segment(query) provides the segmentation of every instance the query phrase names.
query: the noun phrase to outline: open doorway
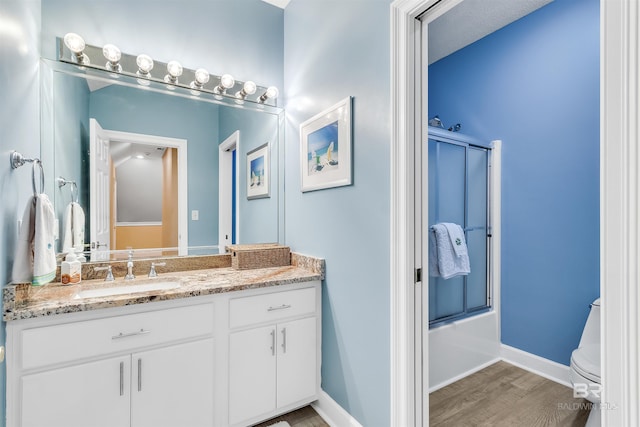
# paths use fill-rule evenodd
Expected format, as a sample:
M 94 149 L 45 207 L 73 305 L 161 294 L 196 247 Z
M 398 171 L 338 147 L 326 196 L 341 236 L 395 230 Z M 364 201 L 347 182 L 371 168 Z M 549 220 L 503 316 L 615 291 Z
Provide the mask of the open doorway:
M 186 254 L 186 191 L 186 140 L 102 129 L 96 119 L 91 119 L 90 184 L 90 232 L 92 260 L 106 260 L 110 257 L 120 258 L 117 251 L 130 249 L 143 250 L 149 256 L 176 254 Z
M 413 196 L 420 181 L 415 181 L 420 141 L 423 129 L 420 124 L 437 112 L 429 110 L 427 114 L 426 90 L 414 79 L 420 66 L 416 61 L 422 53 L 421 24 L 416 18 L 428 10 L 432 13 L 443 14 L 460 1 L 398 1 L 393 4 L 392 47 L 393 116 L 392 171 L 392 376 L 392 424 L 413 425 L 428 425 L 428 397 L 416 391 L 424 391 L 428 381 L 428 372 L 421 373 L 418 366 L 428 355 L 428 340 L 415 325 L 421 324 L 419 309 L 423 295 L 421 282 L 416 281 L 416 268 L 422 265 L 423 260 L 419 254 L 420 247 L 414 242 L 416 213 Z M 601 228 L 609 231 L 601 234 L 600 248 L 607 248 L 605 259 L 610 259 L 609 263 L 596 260 L 595 264 L 602 266 L 602 296 L 609 295 L 613 310 L 622 314 L 626 322 L 637 324 L 637 301 L 629 308 L 622 296 L 627 294 L 629 283 L 606 279 L 620 277 L 612 272 L 613 266 L 630 273 L 622 263 L 612 263 L 614 252 L 622 259 L 631 260 L 632 254 L 613 246 L 614 241 L 627 241 L 623 230 L 637 237 L 637 229 L 629 230 L 625 227 L 613 227 L 614 223 L 628 224 L 624 218 L 637 218 L 637 213 L 629 212 L 625 197 L 615 184 L 638 188 L 627 164 L 623 164 L 624 152 L 633 145 L 629 135 L 637 135 L 636 130 L 626 135 L 633 111 L 620 97 L 620 93 L 631 93 L 620 88 L 637 87 L 637 63 L 628 60 L 625 42 L 632 46 L 638 46 L 637 32 L 629 31 L 628 22 L 638 22 L 637 8 L 631 7 L 632 2 L 603 2 L 599 5 L 603 8 L 603 45 L 602 64 L 607 73 L 602 75 L 603 105 L 610 105 L 613 110 L 603 109 L 600 117 L 593 120 L 603 124 L 602 139 L 599 143 L 602 151 L 602 200 L 610 201 L 594 211 L 602 210 Z M 613 353 L 614 346 L 603 345 L 603 370 L 606 375 L 607 365 L 611 365 L 609 380 L 604 386 L 620 402 L 630 403 L 624 411 L 609 411 L 603 416 L 614 425 L 623 423 L 610 420 L 622 420 L 630 414 L 637 391 L 623 385 L 621 371 L 612 369 L 615 363 L 621 366 L 634 359 L 631 349 L 635 341 L 625 334 L 625 330 L 613 316 L 605 316 L 603 327 L 612 341 L 618 343 L 625 350 Z M 420 339 L 426 344 L 422 348 Z

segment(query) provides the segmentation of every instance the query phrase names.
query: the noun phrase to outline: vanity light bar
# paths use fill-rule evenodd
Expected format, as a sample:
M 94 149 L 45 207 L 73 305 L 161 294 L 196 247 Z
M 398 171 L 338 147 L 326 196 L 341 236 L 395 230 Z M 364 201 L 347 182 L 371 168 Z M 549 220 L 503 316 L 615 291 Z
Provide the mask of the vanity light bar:
M 220 76 L 210 74 L 205 70 L 200 68 L 196 70 L 184 68 L 176 60 L 166 63 L 155 61 L 147 55 L 132 55 L 121 52 L 116 46 L 109 44 L 102 47 L 85 44 L 81 37 L 76 34 L 69 33 L 63 38 L 58 38 L 58 60 L 83 67 L 106 71 L 116 78 L 120 74 L 136 78 L 139 84 L 143 86 L 148 86 L 150 82 L 163 83 L 170 89 L 177 87 L 189 89 L 194 96 L 211 95 L 217 99 L 228 98 L 238 103 L 249 102 L 277 107 L 276 101 L 278 94 L 277 89 L 272 86 L 268 87 L 258 86 L 252 81 L 245 82 L 236 80 L 227 73 Z

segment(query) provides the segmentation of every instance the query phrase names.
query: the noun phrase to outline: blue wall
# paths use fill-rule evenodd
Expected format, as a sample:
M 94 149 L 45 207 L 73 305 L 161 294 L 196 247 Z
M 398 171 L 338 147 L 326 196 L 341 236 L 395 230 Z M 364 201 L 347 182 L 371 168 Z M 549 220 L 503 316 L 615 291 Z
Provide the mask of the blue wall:
M 460 122 L 463 132 L 486 140 L 503 139 L 502 214 L 502 343 L 568 365 L 571 351 L 577 346 L 591 302 L 599 295 L 599 0 L 556 0 L 549 5 L 429 67 L 429 116 L 438 114 L 447 126 Z
M 169 96 L 146 90 L 113 85 L 91 93 L 90 101 L 90 116 L 96 119 L 104 129 L 147 134 L 187 140 L 188 182 L 188 238 L 189 246 L 218 245 L 218 145 L 221 140 L 218 133 L 218 106 L 175 96 Z M 192 221 L 190 214 L 191 210 L 199 210 L 199 221 Z
M 388 426 L 390 418 L 389 228 L 390 224 L 389 152 L 390 138 L 390 35 L 389 20 L 390 0 L 292 0 L 285 12 L 285 79 L 287 120 L 286 127 L 286 242 L 297 251 L 326 258 L 327 274 L 323 289 L 322 388 L 364 426 Z M 304 193 L 300 191 L 299 124 L 350 95 L 354 96 L 353 111 L 353 185 Z
M 0 27 L 4 30 L 0 39 L 0 91 L 2 98 L 0 105 L 0 158 L 5 160 L 0 162 L 0 191 L 2 198 L 0 205 L 0 279 L 0 286 L 10 281 L 17 236 L 17 220 L 21 219 L 28 198 L 32 194 L 31 175 L 31 164 L 12 171 L 7 160 L 12 150 L 16 150 L 29 157 L 39 156 L 40 142 L 40 107 L 38 69 L 38 61 L 40 56 L 39 33 L 41 13 L 39 1 L 21 0 L 1 0 L 0 5 Z M 6 362 L 1 362 L 0 368 L 0 426 L 5 426 L 5 378 Z M 5 323 L 0 321 L 0 346 L 5 344 Z

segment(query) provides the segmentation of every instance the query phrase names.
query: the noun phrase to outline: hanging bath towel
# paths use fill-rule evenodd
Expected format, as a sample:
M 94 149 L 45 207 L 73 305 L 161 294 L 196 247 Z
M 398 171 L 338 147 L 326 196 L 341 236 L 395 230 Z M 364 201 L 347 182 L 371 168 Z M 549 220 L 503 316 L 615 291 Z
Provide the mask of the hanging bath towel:
M 468 275 L 470 272 L 470 263 L 463 229 L 459 225 L 451 223 L 440 223 L 432 226 L 430 233 L 430 244 L 429 267 L 430 275 L 447 279 L 462 275 Z
M 43 285 L 55 279 L 56 267 L 54 240 L 55 216 L 53 207 L 45 193 L 29 198 L 24 214 L 17 244 L 12 273 L 12 283 L 31 283 L 35 285 Z
M 72 202 L 67 205 L 64 218 L 63 241 L 62 252 L 68 253 L 72 247 L 78 254 L 83 252 L 84 248 L 85 222 L 85 215 L 80 203 Z

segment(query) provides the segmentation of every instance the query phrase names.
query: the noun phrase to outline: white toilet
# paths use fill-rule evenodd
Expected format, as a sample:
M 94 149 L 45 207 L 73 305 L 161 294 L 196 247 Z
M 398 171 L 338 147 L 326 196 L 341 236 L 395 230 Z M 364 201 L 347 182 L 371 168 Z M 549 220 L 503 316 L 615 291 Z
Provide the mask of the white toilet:
M 600 300 L 599 298 L 591 304 L 591 309 L 583 331 L 579 345 L 572 353 L 570 365 L 570 379 L 574 389 L 574 396 L 585 398 L 594 404 L 593 405 L 588 420 L 585 427 L 596 427 L 601 425 L 601 376 L 600 353 Z

